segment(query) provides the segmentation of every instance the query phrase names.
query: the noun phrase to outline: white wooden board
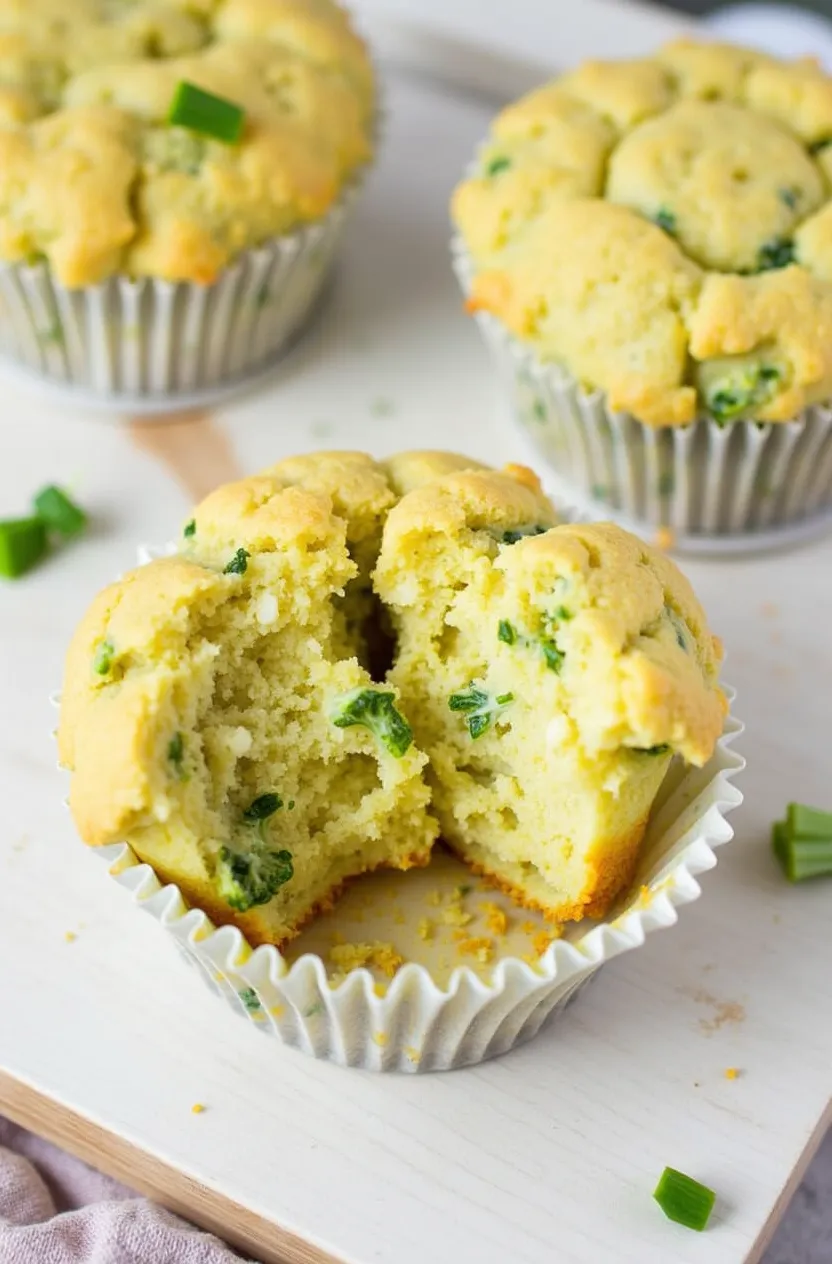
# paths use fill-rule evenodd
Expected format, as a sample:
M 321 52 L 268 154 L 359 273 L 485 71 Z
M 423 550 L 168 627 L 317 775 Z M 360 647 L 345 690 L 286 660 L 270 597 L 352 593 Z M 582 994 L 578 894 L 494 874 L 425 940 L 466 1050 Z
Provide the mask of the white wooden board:
M 756 1259 L 776 1210 L 820 1137 L 832 1094 L 832 887 L 788 889 L 769 855 L 768 828 L 790 798 L 830 804 L 829 687 L 832 675 L 832 538 L 789 554 L 686 566 L 728 647 L 728 677 L 739 689 L 737 712 L 747 721 L 745 807 L 731 819 L 739 833 L 676 928 L 608 967 L 566 1015 L 531 1045 L 494 1064 L 444 1077 L 376 1077 L 314 1063 L 257 1034 L 208 994 L 149 918 L 142 917 L 73 836 L 49 734 L 55 719 L 46 697 L 59 679 L 64 644 L 93 592 L 133 562 L 135 541 L 164 539 L 211 482 L 309 448 L 360 447 L 382 455 L 405 446 L 449 446 L 498 463 L 518 454 L 475 330 L 462 313 L 446 253 L 448 192 L 488 117 L 488 107 L 408 79 L 390 85 L 391 125 L 383 161 L 354 223 L 335 293 L 315 332 L 267 387 L 228 404 L 212 418 L 134 429 L 57 410 L 4 386 L 0 395 L 0 511 L 13 515 L 46 480 L 68 482 L 96 517 L 96 530 L 23 583 L 0 586 L 0 1069 L 0 1107 L 56 1136 L 271 1259 L 320 1260 L 323 1253 L 351 1264 L 598 1264 L 738 1264 Z M 711 1229 L 700 1237 L 665 1222 L 649 1195 L 664 1164 L 676 1165 L 714 1186 L 721 1196 Z

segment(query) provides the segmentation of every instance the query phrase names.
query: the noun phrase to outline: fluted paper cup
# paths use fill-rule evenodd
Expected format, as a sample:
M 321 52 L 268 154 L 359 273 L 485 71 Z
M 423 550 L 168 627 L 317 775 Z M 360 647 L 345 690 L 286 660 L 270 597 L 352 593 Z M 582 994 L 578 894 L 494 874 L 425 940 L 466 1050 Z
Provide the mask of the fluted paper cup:
M 603 391 L 586 391 L 564 367 L 540 361 L 533 350 L 511 335 L 495 315 L 478 311 L 475 316 L 504 386 L 507 401 L 535 460 L 547 468 L 551 488 L 591 517 L 610 519 L 629 529 L 689 551 L 720 552 L 755 551 L 816 533 L 832 525 L 832 407 L 814 406 L 785 423 L 734 422 L 721 426 L 705 415 L 686 427 L 649 427 L 627 413 L 610 410 Z M 452 243 L 453 266 L 466 297 L 470 292 L 474 265 L 459 236 Z
M 4 370 L 66 402 L 135 415 L 171 411 L 213 402 L 269 370 L 303 332 L 326 285 L 347 216 L 363 182 L 363 168 L 324 218 L 242 254 L 210 285 L 115 276 L 96 286 L 70 290 L 59 283 L 46 263 L 14 264 L 0 261 L 0 362 Z
M 450 1070 L 495 1057 L 532 1038 L 550 1016 L 560 1013 L 605 962 L 642 944 L 647 933 L 674 925 L 678 908 L 702 894 L 696 877 L 717 865 L 715 850 L 734 836 L 725 817 L 743 801 L 732 780 L 746 763 L 731 747 L 743 727 L 730 713 L 712 758 L 703 769 L 690 769 L 674 759 L 654 804 L 632 886 L 602 922 L 585 921 L 567 926 L 559 939 L 540 917 L 521 910 L 437 849 L 428 869 L 376 874 L 356 881 L 351 890 L 361 897 L 372 887 L 375 894 L 349 913 L 350 891 L 325 918 L 331 942 L 384 941 L 401 933 L 410 946 L 383 982 L 366 967 L 333 971 L 325 950 L 303 951 L 311 936 L 307 931 L 283 953 L 274 946 L 252 947 L 237 927 L 216 925 L 203 911 L 189 906 L 176 884 L 162 884 L 151 866 L 141 861 L 126 842 L 96 849 L 140 909 L 152 916 L 206 983 L 238 1016 L 284 1044 L 330 1062 L 372 1070 L 413 1072 Z M 527 932 L 528 948 L 541 933 L 549 944 L 541 951 L 519 953 L 516 939 L 502 930 L 491 937 L 493 953 L 486 968 L 473 969 L 451 942 L 443 951 L 456 951 L 460 964 L 437 969 L 437 955 L 420 925 L 426 913 L 459 905 L 460 881 L 470 885 L 471 901 L 488 899 L 488 910 L 501 909 Z M 174 544 L 139 550 L 139 564 L 176 552 Z M 397 900 L 391 928 L 391 895 Z

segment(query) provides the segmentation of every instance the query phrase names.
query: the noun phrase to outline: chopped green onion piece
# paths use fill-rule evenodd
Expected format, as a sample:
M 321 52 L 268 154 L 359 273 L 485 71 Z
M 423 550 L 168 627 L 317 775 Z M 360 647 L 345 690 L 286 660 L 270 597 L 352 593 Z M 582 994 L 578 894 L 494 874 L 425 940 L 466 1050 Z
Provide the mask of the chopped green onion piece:
M 32 517 L 21 519 L 0 521 L 0 576 L 7 578 L 18 578 L 37 564 L 47 552 L 47 537 L 46 526 L 40 518 Z
M 773 827 L 772 832 L 772 847 L 775 855 L 784 870 L 787 870 L 788 864 L 788 834 L 786 822 L 776 822 Z
M 498 624 L 498 640 L 508 645 L 514 645 L 517 639 L 517 635 L 516 630 L 509 620 L 500 620 Z
M 208 92 L 186 81 L 181 81 L 177 86 L 168 116 L 168 122 L 229 144 L 237 144 L 242 134 L 245 121 L 245 113 L 238 105 Z
M 34 498 L 34 505 L 38 516 L 48 527 L 67 537 L 71 537 L 83 531 L 87 524 L 87 515 L 57 486 L 51 485 L 42 489 Z
M 806 835 L 796 835 L 791 831 L 788 822 L 776 822 L 772 832 L 772 845 L 774 853 L 787 879 L 793 883 L 820 876 L 832 875 L 832 834 L 810 836 Z
M 97 674 L 103 676 L 108 675 L 111 670 L 115 651 L 112 643 L 109 640 L 105 639 L 99 642 L 95 651 L 92 662 L 93 671 Z
M 191 519 L 186 524 L 183 530 L 183 536 L 186 538 L 192 538 L 196 533 L 196 523 L 195 519 Z
M 832 813 L 797 803 L 789 803 L 787 810 L 787 817 L 786 824 L 790 835 L 813 838 L 820 838 L 824 837 L 832 839 Z
M 654 1192 L 653 1196 L 667 1217 L 685 1227 L 698 1231 L 704 1230 L 709 1220 L 714 1204 L 716 1196 L 714 1191 L 675 1169 L 666 1166 L 661 1176 Z

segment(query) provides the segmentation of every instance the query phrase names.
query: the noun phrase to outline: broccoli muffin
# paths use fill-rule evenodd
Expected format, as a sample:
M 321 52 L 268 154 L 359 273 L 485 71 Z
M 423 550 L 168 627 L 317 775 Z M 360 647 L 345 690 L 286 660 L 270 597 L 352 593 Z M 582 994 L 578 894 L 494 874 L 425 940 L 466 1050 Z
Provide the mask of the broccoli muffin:
M 81 836 L 93 846 L 125 839 L 137 854 L 218 922 L 234 922 L 255 942 L 282 943 L 349 878 L 379 866 L 401 868 L 426 863 L 438 831 L 464 859 L 558 921 L 602 911 L 630 875 L 653 799 L 674 753 L 695 764 L 705 763 L 722 728 L 723 700 L 716 682 L 719 652 L 695 600 L 674 565 L 616 527 L 561 527 L 533 472 L 516 464 L 497 472 L 455 453 L 414 452 L 379 463 L 359 452 L 333 452 L 293 458 L 209 495 L 186 526 L 177 553 L 134 571 L 95 599 L 68 653 L 59 735 L 61 762 L 72 772 L 70 806 Z
M 34 294 L 35 347 L 26 352 L 26 337 L 7 338 L 4 349 L 43 373 L 110 391 L 198 387 L 227 355 L 219 376 L 228 376 L 260 358 L 298 328 L 317 290 L 336 239 L 342 200 L 374 153 L 375 93 L 370 57 L 343 10 L 332 0 L 212 0 L 190 5 L 167 0 L 72 0 L 33 0 L 28 4 L 6 4 L 0 40 L 0 259 L 9 278 L 29 282 Z M 96 381 L 92 339 L 77 308 L 92 302 L 88 289 L 110 282 L 103 303 L 109 332 L 97 354 L 111 375 Z M 237 331 L 224 298 L 207 305 L 204 289 L 227 277 L 235 264 L 233 300 L 256 329 Z M 163 339 L 158 329 L 132 374 L 118 367 L 121 336 L 131 339 L 122 355 L 137 354 L 133 344 L 161 320 L 176 322 Z M 5 286 L 6 320 L 24 321 L 26 313 Z M 175 363 L 186 354 L 209 356 L 188 374 Z M 179 284 L 182 296 L 177 303 L 155 282 Z M 137 298 L 118 281 L 145 286 Z M 292 309 L 276 311 L 291 290 Z
M 824 454 L 832 451 L 832 419 L 810 409 L 832 402 L 832 235 L 830 231 L 832 80 L 810 59 L 789 63 L 749 50 L 682 40 L 640 60 L 586 63 L 511 105 L 496 118 L 472 172 L 452 195 L 456 266 L 471 312 L 477 315 L 513 388 L 514 407 L 535 446 L 582 495 L 654 528 L 668 525 L 686 536 L 739 533 L 785 523 L 832 502 Z M 773 423 L 764 443 L 744 423 Z M 796 419 L 803 424 L 802 436 L 776 426 Z M 734 442 L 726 445 L 714 431 L 732 425 Z
M 418 751 L 393 686 L 375 684 L 357 661 L 358 633 L 339 617 L 337 602 L 359 572 L 347 549 L 348 526 L 324 493 L 305 490 L 292 461 L 283 470 L 220 488 L 198 507 L 175 556 L 156 561 L 129 574 L 97 597 L 74 637 L 68 656 L 59 733 L 60 761 L 73 772 L 69 804 L 81 836 L 93 846 L 126 839 L 138 856 L 219 922 L 234 922 L 255 942 L 284 942 L 346 879 L 381 865 L 403 868 L 426 863 L 436 833 Z
M 699 767 L 709 759 L 723 727 L 726 705 L 717 681 L 721 651 L 687 582 L 668 558 L 613 525 L 555 526 L 535 487 L 488 471 L 453 473 L 407 494 L 388 516 L 376 577 L 376 591 L 392 613 L 398 649 L 390 676 L 419 745 L 428 754 L 432 802 L 444 838 L 469 864 L 557 922 L 603 914 L 632 874 L 651 807 L 674 754 Z

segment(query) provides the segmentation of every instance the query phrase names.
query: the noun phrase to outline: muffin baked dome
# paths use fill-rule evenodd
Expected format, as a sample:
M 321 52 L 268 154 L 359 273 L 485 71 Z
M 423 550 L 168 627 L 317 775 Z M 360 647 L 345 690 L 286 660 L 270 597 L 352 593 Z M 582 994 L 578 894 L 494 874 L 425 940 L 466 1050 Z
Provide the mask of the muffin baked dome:
M 556 514 L 531 470 L 512 464 L 497 472 L 455 453 L 405 453 L 380 464 L 361 453 L 339 452 L 289 458 L 255 477 L 220 488 L 199 505 L 175 553 L 128 574 L 97 597 L 75 635 L 67 659 L 59 734 L 60 760 L 71 772 L 70 806 L 81 836 L 92 846 L 122 840 L 218 922 L 234 922 L 255 942 L 283 942 L 349 878 L 378 866 L 401 868 L 426 862 L 438 832 L 462 857 L 558 921 L 603 910 L 629 877 L 652 803 L 673 753 L 698 766 L 708 759 L 722 727 L 724 701 L 717 685 L 719 650 L 685 581 L 672 563 L 615 526 L 555 527 Z
M 171 0 L 137 0 L 116 7 L 99 0 L 78 0 L 67 6 L 52 0 L 33 0 L 4 14 L 0 48 L 0 259 L 15 262 L 46 258 L 59 282 L 71 288 L 95 284 L 114 274 L 209 283 L 241 252 L 323 216 L 372 150 L 374 81 L 368 55 L 340 7 L 328 0 L 230 0 L 181 5 Z M 230 145 L 165 122 L 179 82 L 187 81 L 244 109 L 246 126 L 238 144 Z
M 472 268 L 469 307 L 492 313 L 543 360 L 561 364 L 588 390 L 605 390 L 611 407 L 654 426 L 687 424 L 704 412 L 720 423 L 749 416 L 766 421 L 790 420 L 803 406 L 832 397 L 832 343 L 829 339 L 832 170 L 832 80 L 811 61 L 787 63 L 748 50 L 681 40 L 639 61 L 589 62 L 509 107 L 495 120 L 476 172 L 454 193 L 453 214 Z M 735 319 L 745 308 L 756 313 L 753 319 Z

